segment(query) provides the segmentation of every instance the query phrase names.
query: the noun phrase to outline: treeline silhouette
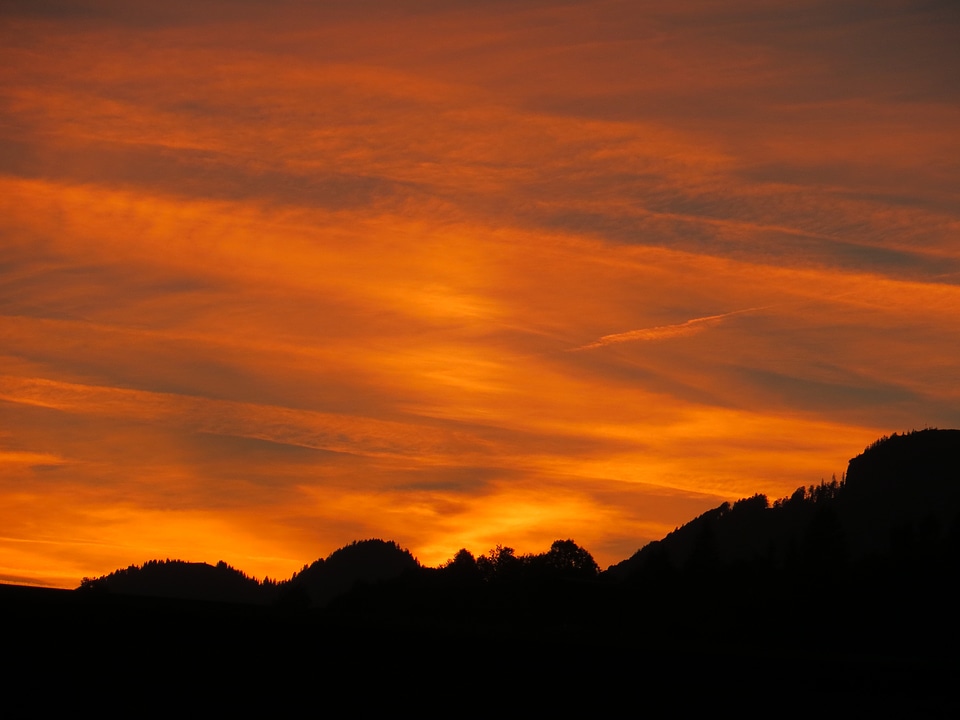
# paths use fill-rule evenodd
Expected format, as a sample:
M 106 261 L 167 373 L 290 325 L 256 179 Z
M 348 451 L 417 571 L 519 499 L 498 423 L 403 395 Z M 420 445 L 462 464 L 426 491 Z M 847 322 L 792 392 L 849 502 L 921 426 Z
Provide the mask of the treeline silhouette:
M 771 504 L 763 494 L 712 509 L 609 569 L 609 574 L 623 580 L 683 573 L 690 575 L 725 572 L 741 575 L 779 573 L 795 574 L 807 578 L 842 573 L 849 569 L 899 564 L 947 567 L 957 551 L 960 537 L 960 430 L 927 430 L 882 438 L 851 461 L 842 479 L 799 488 L 794 493 Z
M 304 567 L 287 580 L 254 579 L 221 561 L 217 565 L 155 560 L 95 578 L 84 578 L 79 590 L 304 607 L 324 607 L 357 586 L 381 585 L 407 574 L 407 584 L 419 582 L 436 590 L 443 585 L 533 586 L 568 581 L 651 586 L 708 578 L 743 583 L 790 577 L 806 584 L 840 580 L 851 572 L 949 571 L 960 549 L 960 430 L 926 430 L 881 438 L 852 460 L 845 475 L 802 488 L 772 503 L 761 493 L 711 509 L 602 573 L 590 553 L 570 539 L 556 541 L 545 553 L 518 555 L 512 548 L 499 545 L 477 558 L 464 547 L 439 568 L 423 568 L 409 551 L 385 539 L 358 540 Z
M 136 656 L 140 649 L 207 639 L 191 662 L 227 664 L 236 672 L 278 677 L 319 668 L 336 676 L 352 663 L 370 663 L 369 648 L 394 659 L 394 677 L 410 679 L 406 653 L 416 650 L 425 666 L 452 684 L 470 685 L 460 671 L 483 671 L 486 657 L 496 657 L 501 670 L 520 673 L 532 665 L 613 678 L 654 688 L 678 667 L 699 681 L 777 683 L 816 667 L 803 681 L 807 692 L 921 690 L 940 709 L 959 669 L 956 650 L 960 627 L 955 600 L 960 557 L 960 431 L 930 429 L 882 438 L 851 460 L 843 476 L 805 487 L 771 503 L 763 494 L 719 505 L 602 572 L 589 552 L 570 539 L 556 540 L 546 552 L 524 555 L 500 545 L 477 557 L 464 547 L 440 567 L 425 567 L 395 542 L 373 539 L 354 542 L 304 567 L 287 580 L 255 580 L 229 565 L 154 561 L 83 581 L 77 591 L 26 608 L 39 621 L 54 618 L 68 637 L 81 625 Z
M 407 573 L 413 582 L 429 577 L 456 586 L 477 583 L 508 584 L 567 579 L 594 580 L 600 575 L 599 567 L 589 552 L 570 540 L 556 540 L 546 553 L 517 555 L 512 547 L 498 546 L 477 558 L 467 549 L 460 549 L 452 559 L 435 569 L 422 567 L 410 552 L 392 541 L 369 539 L 354 542 L 304 567 L 288 580 L 280 581 L 267 578 L 260 582 L 222 561 L 214 565 L 176 560 L 152 560 L 140 565 L 132 565 L 97 578 L 84 577 L 78 590 L 88 594 L 109 593 L 194 600 L 280 605 L 289 608 L 325 607 L 335 599 L 358 587 L 380 585 Z
M 260 582 L 222 561 L 214 566 L 210 564 L 167 559 L 163 560 L 151 560 L 141 565 L 132 565 L 98 578 L 83 578 L 79 590 L 86 592 L 107 592 L 123 594 L 211 601 L 259 603 L 267 600 L 277 583 L 267 578 Z

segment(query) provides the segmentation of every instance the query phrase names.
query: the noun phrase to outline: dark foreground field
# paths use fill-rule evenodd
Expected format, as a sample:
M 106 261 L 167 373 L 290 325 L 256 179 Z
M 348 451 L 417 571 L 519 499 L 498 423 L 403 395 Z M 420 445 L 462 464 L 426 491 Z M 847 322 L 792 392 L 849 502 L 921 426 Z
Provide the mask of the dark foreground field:
M 787 615 L 774 624 L 763 613 L 752 618 L 721 600 L 706 611 L 707 598 L 664 606 L 610 588 L 592 587 L 575 602 L 579 617 L 565 600 L 537 614 L 530 605 L 509 613 L 494 600 L 484 616 L 401 610 L 383 613 L 366 605 L 310 610 L 119 596 L 90 596 L 75 592 L 0 586 L 0 607 L 7 621 L 6 682 L 39 708 L 97 706 L 109 712 L 157 707 L 234 710 L 308 707 L 319 712 L 341 708 L 416 708 L 426 711 L 526 708 L 592 708 L 640 715 L 662 706 L 769 707 L 774 702 L 822 713 L 841 708 L 899 708 L 914 715 L 948 716 L 960 707 L 956 695 L 960 667 L 956 655 L 957 626 L 921 618 L 875 626 L 873 610 L 863 609 L 860 622 L 823 620 L 830 601 L 809 609 L 807 616 Z M 820 616 L 817 628 L 806 624 Z
M 181 714 L 292 710 L 306 715 L 359 713 L 371 709 L 451 715 L 575 709 L 621 715 L 663 714 L 693 704 L 724 715 L 756 708 L 766 714 L 896 712 L 908 716 L 960 717 L 960 582 L 960 431 L 924 431 L 881 439 L 851 461 L 844 478 L 803 489 L 772 504 L 759 495 L 710 510 L 601 574 L 590 554 L 570 540 L 558 540 L 545 554 L 518 556 L 502 546 L 477 559 L 464 549 L 440 568 L 425 568 L 395 543 L 373 540 L 351 543 L 283 582 L 261 583 L 224 564 L 153 561 L 85 581 L 74 591 L 0 586 L 0 611 L 4 619 L 4 684 L 23 707 L 128 715 L 164 706 Z

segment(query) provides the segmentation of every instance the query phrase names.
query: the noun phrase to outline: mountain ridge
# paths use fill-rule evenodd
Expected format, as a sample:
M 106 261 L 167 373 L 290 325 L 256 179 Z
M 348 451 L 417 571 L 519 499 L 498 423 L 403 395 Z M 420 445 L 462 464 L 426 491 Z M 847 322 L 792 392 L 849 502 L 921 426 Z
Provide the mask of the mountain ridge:
M 342 593 L 320 600 L 305 589 L 284 598 L 281 582 L 271 603 L 215 602 L 97 591 L 93 580 L 73 592 L 0 585 L 0 609 L 15 622 L 8 654 L 22 670 L 16 684 L 50 678 L 83 679 L 82 690 L 106 679 L 141 691 L 145 677 L 182 703 L 206 685 L 221 703 L 224 689 L 246 710 L 253 689 L 269 689 L 267 697 L 301 697 L 304 688 L 342 694 L 362 683 L 361 699 L 382 697 L 392 707 L 429 681 L 428 703 L 442 696 L 446 712 L 486 701 L 499 712 L 514 702 L 519 687 L 530 700 L 569 709 L 572 696 L 592 707 L 605 700 L 620 713 L 625 689 L 631 699 L 661 695 L 670 704 L 683 694 L 703 694 L 710 703 L 770 691 L 793 706 L 806 698 L 820 715 L 840 696 L 859 712 L 871 701 L 889 711 L 888 694 L 900 694 L 911 717 L 933 708 L 934 716 L 955 717 L 960 621 L 955 601 L 960 558 L 960 509 L 931 488 L 958 484 L 956 434 L 881 439 L 880 448 L 895 447 L 892 458 L 870 446 L 850 477 L 802 489 L 774 503 L 759 495 L 715 508 L 638 551 L 620 573 L 600 572 L 589 553 L 571 540 L 557 540 L 545 554 L 521 555 L 502 545 L 477 558 L 464 548 L 440 568 L 425 568 L 394 542 L 358 541 L 299 571 L 301 582 L 320 576 L 335 553 L 346 566 L 354 553 L 391 556 L 403 567 L 391 578 L 359 577 Z M 901 508 L 873 527 L 878 544 L 860 549 L 847 534 L 851 501 L 876 493 L 887 499 L 875 507 Z M 243 580 L 243 573 L 228 566 L 154 561 L 150 568 L 183 570 Z M 871 463 L 884 466 L 892 479 L 870 487 Z M 946 524 L 924 509 L 943 497 L 938 509 Z M 671 557 L 681 536 L 684 555 Z M 756 542 L 774 530 L 773 543 Z M 211 672 L 227 681 L 210 684 Z
M 960 430 L 927 429 L 880 438 L 851 460 L 842 478 L 798 488 L 794 493 L 771 504 L 766 496 L 760 494 L 714 507 L 663 537 L 642 547 L 633 556 L 608 568 L 609 574 L 622 580 L 648 566 L 651 571 L 662 572 L 665 567 L 678 571 L 703 563 L 724 567 L 754 563 L 770 564 L 778 568 L 810 562 L 857 562 L 871 555 L 890 553 L 908 535 L 932 540 L 960 529 Z
M 960 538 L 960 430 L 925 429 L 880 438 L 851 460 L 842 478 L 803 487 L 771 504 L 766 496 L 759 494 L 712 508 L 600 573 L 592 570 L 579 576 L 614 582 L 653 582 L 683 574 L 737 572 L 805 572 L 815 567 L 826 572 L 855 563 L 923 548 L 925 552 Z M 498 547 L 478 559 L 464 549 L 440 568 L 424 568 L 407 549 L 392 541 L 371 539 L 355 541 L 304 567 L 287 580 L 259 582 L 222 562 L 215 566 L 177 561 L 153 561 L 82 582 L 80 590 L 307 607 L 325 607 L 360 584 L 376 585 L 394 581 L 405 574 L 465 579 L 495 579 L 543 576 L 543 567 L 570 565 L 576 552 L 585 553 L 589 560 L 578 560 L 586 569 L 595 564 L 587 552 L 569 540 L 555 542 L 552 554 L 516 556 L 511 548 Z M 558 565 L 554 560 L 561 549 L 568 555 Z

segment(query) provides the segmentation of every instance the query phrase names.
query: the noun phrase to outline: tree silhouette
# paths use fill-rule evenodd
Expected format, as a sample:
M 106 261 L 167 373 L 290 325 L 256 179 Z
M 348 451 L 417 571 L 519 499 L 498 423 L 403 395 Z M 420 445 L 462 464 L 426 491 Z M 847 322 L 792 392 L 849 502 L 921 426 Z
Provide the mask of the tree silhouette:
M 571 539 L 554 541 L 550 549 L 544 557 L 546 567 L 553 573 L 565 577 L 583 579 L 592 579 L 597 577 L 600 571 L 599 567 L 590 553 L 585 549 L 579 546 Z
M 516 557 L 514 548 L 498 545 L 486 554 L 477 559 L 477 564 L 484 579 L 488 581 L 502 581 L 516 578 L 520 573 L 523 564 L 520 559 Z
M 440 567 L 441 572 L 446 576 L 457 582 L 468 582 L 481 579 L 482 572 L 475 557 L 470 551 L 465 548 L 461 548 L 452 559 Z

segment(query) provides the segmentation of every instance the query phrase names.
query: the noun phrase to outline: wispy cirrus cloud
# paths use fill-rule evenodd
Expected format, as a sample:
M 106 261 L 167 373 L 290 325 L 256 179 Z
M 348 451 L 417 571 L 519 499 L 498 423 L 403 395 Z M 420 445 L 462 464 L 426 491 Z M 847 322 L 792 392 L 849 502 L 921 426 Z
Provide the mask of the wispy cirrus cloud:
M 767 309 L 767 307 L 758 307 L 745 309 L 714 315 L 695 318 L 680 323 L 639 329 L 618 333 L 606 335 L 593 342 L 568 350 L 572 352 L 594 349 L 610 345 L 630 342 L 645 341 L 654 341 L 686 336 L 698 333 L 710 326 L 716 325 L 733 316 Z
M 427 564 L 506 542 L 522 552 L 543 550 L 556 536 L 575 537 L 605 565 L 721 500 L 761 491 L 777 497 L 832 471 L 882 433 L 957 422 L 960 343 L 959 101 L 956 3 L 807 2 L 773 12 L 746 0 L 673 4 L 587 2 L 361 3 L 147 3 L 140 0 L 17 0 L 0 8 L 0 523 L 0 578 L 32 577 L 63 585 L 157 555 L 230 562 L 250 572 L 281 577 L 350 540 L 378 534 L 406 544 Z

